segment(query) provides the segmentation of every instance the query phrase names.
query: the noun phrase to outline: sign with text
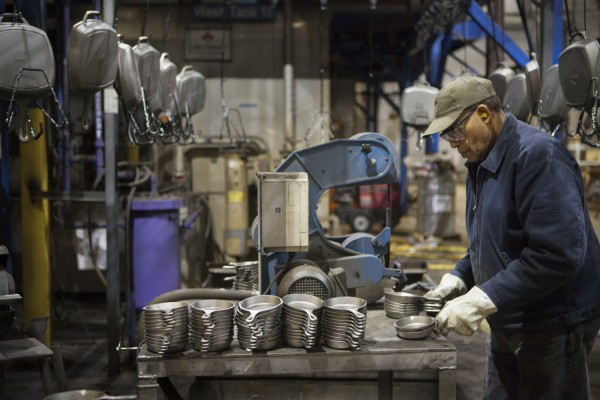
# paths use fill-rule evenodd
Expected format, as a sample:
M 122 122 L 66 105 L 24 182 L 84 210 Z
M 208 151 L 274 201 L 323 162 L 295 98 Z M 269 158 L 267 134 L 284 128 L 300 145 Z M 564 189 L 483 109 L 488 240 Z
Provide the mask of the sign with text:
M 219 61 L 224 60 L 229 61 L 231 58 L 231 29 L 187 28 L 185 35 L 185 58 L 189 60 Z
M 203 4 L 193 6 L 193 11 L 195 19 L 200 20 L 225 21 L 271 21 L 275 19 L 276 9 L 271 4 Z

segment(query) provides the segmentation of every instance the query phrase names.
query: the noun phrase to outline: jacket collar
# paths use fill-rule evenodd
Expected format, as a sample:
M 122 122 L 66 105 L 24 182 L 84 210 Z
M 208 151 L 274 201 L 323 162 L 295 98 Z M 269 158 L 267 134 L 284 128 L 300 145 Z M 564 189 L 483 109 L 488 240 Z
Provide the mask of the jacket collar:
M 492 173 L 496 173 L 499 169 L 505 154 L 515 132 L 518 121 L 511 113 L 506 113 L 506 117 L 507 117 L 499 135 L 495 143 L 485 159 L 480 162 L 480 166 L 488 170 Z M 468 162 L 464 164 L 467 166 L 472 163 Z

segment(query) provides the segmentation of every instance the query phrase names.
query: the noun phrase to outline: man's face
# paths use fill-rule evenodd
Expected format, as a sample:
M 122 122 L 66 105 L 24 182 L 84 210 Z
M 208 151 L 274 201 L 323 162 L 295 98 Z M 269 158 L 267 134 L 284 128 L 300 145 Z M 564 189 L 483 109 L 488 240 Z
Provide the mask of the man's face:
M 458 118 L 451 128 L 442 133 L 440 136 L 449 142 L 451 147 L 457 149 L 461 156 L 471 162 L 478 162 L 483 160 L 495 142 L 496 137 L 490 129 L 489 124 L 484 123 L 484 119 L 482 115 L 489 115 L 489 110 L 484 105 L 480 105 L 475 108 L 465 110 Z

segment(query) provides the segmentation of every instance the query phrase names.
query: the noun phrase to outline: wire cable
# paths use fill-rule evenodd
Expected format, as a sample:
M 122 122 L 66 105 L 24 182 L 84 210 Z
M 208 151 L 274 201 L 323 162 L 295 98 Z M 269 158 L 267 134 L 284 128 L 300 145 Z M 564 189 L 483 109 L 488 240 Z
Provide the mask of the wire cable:
M 497 66 L 500 62 L 500 54 L 499 52 L 497 39 L 495 26 L 496 26 L 492 4 L 491 0 L 487 0 L 488 6 L 488 12 L 490 15 L 492 28 L 493 38 L 494 47 L 496 59 Z
M 534 53 L 535 49 L 532 41 L 530 33 L 528 28 L 527 17 L 524 6 L 520 0 L 516 0 L 516 1 L 522 21 L 525 33 L 529 48 L 530 52 L 530 53 Z
M 564 0 L 565 11 L 566 15 L 567 28 L 569 36 L 570 37 L 572 37 L 573 33 L 573 31 L 571 23 L 571 19 L 569 11 L 568 0 Z

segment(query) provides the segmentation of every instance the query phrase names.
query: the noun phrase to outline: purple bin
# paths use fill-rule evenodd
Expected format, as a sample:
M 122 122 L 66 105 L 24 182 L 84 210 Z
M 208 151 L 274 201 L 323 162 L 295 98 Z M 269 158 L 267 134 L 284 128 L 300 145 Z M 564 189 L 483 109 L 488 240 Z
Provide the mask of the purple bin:
M 156 196 L 135 198 L 132 203 L 131 210 L 133 245 L 132 253 L 133 263 L 133 301 L 136 309 L 140 310 L 156 297 L 166 292 L 180 288 L 180 237 L 179 208 L 184 205 L 183 198 Z

